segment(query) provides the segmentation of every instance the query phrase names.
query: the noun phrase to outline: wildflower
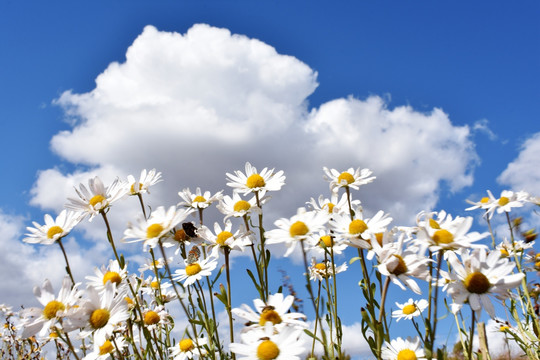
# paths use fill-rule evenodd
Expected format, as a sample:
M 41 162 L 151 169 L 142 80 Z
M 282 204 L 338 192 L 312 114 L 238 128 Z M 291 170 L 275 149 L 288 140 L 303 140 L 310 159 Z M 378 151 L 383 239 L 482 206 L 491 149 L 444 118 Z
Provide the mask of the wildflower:
M 329 218 L 329 215 L 325 213 L 312 211 L 308 212 L 303 208 L 299 208 L 296 215 L 295 215 L 289 219 L 283 218 L 278 220 L 274 223 L 278 228 L 266 232 L 265 236 L 267 240 L 267 244 L 275 244 L 284 242 L 288 248 L 284 256 L 290 255 L 294 250 L 298 242 L 308 239 L 314 236 L 320 231 L 322 231 Z
M 514 253 L 520 256 L 524 255 L 527 261 L 529 259 L 528 255 L 524 253 L 525 250 L 532 249 L 535 243 L 528 243 L 524 241 L 520 240 L 516 240 L 512 242 L 505 238 L 504 240 L 495 248 L 501 252 L 501 257 L 514 257 Z
M 365 219 L 362 212 L 356 212 L 356 216 L 352 221 L 349 215 L 341 214 L 334 215 L 333 219 L 329 221 L 330 226 L 336 234 L 336 237 L 341 237 L 347 240 L 349 245 L 358 248 L 371 249 L 372 246 L 370 240 L 372 235 L 385 232 L 387 227 L 393 219 L 382 211 L 378 211 L 371 219 Z
M 470 252 L 465 250 L 461 251 L 461 263 L 455 253 L 449 253 L 448 259 L 452 270 L 449 274 L 450 277 L 447 291 L 452 297 L 454 302 L 451 307 L 454 313 L 460 310 L 464 303 L 468 302 L 472 310 L 480 312 L 483 307 L 493 319 L 495 316 L 495 310 L 490 298 L 494 296 L 501 300 L 510 296 L 509 290 L 518 286 L 524 277 L 523 273 L 512 274 L 515 264 L 506 258 L 501 258 L 501 251 L 493 251 L 488 254 L 484 248 L 479 248 Z
M 212 203 L 217 201 L 222 198 L 222 191 L 217 192 L 213 196 L 208 190 L 202 193 L 200 188 L 197 186 L 195 194 L 191 193 L 190 189 L 186 188 L 177 194 L 184 200 L 180 202 L 179 201 L 178 206 L 190 207 L 194 209 L 204 209 L 211 205 Z
M 121 354 L 127 345 L 124 336 L 115 336 L 111 338 L 94 338 L 93 345 L 93 351 L 87 354 L 82 360 L 105 360 L 111 358 L 115 359 L 114 354 Z
M 504 212 L 508 213 L 513 208 L 518 207 L 522 207 L 526 201 L 530 198 L 530 195 L 524 192 L 515 192 L 507 190 L 503 190 L 499 198 L 495 198 L 492 193 L 488 190 L 488 194 L 491 200 L 487 208 L 486 215 L 491 219 L 495 211 L 500 214 Z
M 151 331 L 161 326 L 171 324 L 171 320 L 172 318 L 170 314 L 166 311 L 164 305 L 160 305 L 152 309 L 148 309 L 144 310 L 142 320 L 145 326 Z
M 144 219 L 143 217 L 139 217 L 137 225 L 128 224 L 128 229 L 125 229 L 123 241 L 126 242 L 133 242 L 144 241 L 144 247 L 150 246 L 151 248 L 155 247 L 160 239 L 168 235 L 171 230 L 178 224 L 184 220 L 192 211 L 191 209 L 183 210 L 179 210 L 172 206 L 167 210 L 161 206 L 154 211 L 153 211 L 148 219 Z M 125 240 L 127 239 L 134 239 L 132 240 Z
M 69 203 L 64 206 L 69 209 L 88 215 L 90 221 L 99 213 L 104 211 L 112 205 L 112 203 L 120 199 L 127 194 L 127 191 L 124 184 L 117 179 L 109 186 L 106 188 L 98 176 L 88 180 L 88 189 L 82 184 L 79 185 L 79 191 L 76 187 L 75 190 L 79 198 L 68 198 Z
M 424 299 L 419 300 L 414 302 L 412 298 L 406 302 L 402 304 L 396 303 L 399 309 L 392 312 L 392 317 L 396 318 L 396 322 L 402 319 L 412 320 L 411 319 L 420 315 L 428 306 L 428 302 Z
M 334 169 L 330 169 L 323 167 L 325 174 L 324 179 L 330 182 L 330 190 L 333 192 L 337 192 L 341 188 L 351 188 L 359 191 L 359 186 L 367 184 L 372 182 L 376 177 L 371 175 L 372 171 L 368 169 L 363 169 L 357 168 L 355 171 L 353 168 L 349 168 L 348 170 L 341 173 Z
M 143 169 L 140 174 L 138 182 L 132 175 L 128 175 L 126 184 L 128 191 L 129 195 L 137 195 L 145 193 L 149 193 L 148 188 L 153 185 L 161 181 L 161 172 L 156 172 L 156 169 L 153 169 L 147 172 L 147 170 Z
M 226 184 L 233 188 L 235 192 L 245 195 L 251 193 L 255 193 L 260 197 L 264 196 L 267 191 L 279 191 L 285 183 L 285 178 L 283 171 L 274 172 L 274 169 L 268 169 L 265 167 L 259 174 L 257 171 L 249 162 L 246 162 L 245 167 L 245 174 L 240 171 L 234 171 L 234 174 L 227 173 L 226 176 L 231 181 Z
M 236 354 L 238 360 L 302 360 L 301 354 L 305 351 L 304 346 L 304 341 L 300 336 L 302 331 L 292 328 L 284 328 L 280 331 L 276 333 L 272 324 L 268 324 L 261 328 L 241 333 L 242 343 L 230 343 L 230 350 Z
M 233 234 L 231 221 L 226 220 L 224 229 L 216 222 L 214 225 L 214 233 L 212 233 L 210 229 L 203 225 L 197 233 L 212 246 L 218 246 L 221 250 L 226 247 L 230 249 L 230 250 L 235 249 L 243 251 L 245 247 L 252 244 L 243 229 L 238 229 Z
M 321 281 L 327 278 L 331 278 L 335 274 L 346 271 L 348 269 L 346 262 L 339 266 L 337 266 L 330 261 L 325 261 L 317 263 L 314 258 L 313 260 L 312 258 L 311 265 L 309 268 L 310 276 L 310 280 L 317 280 Z
M 145 258 L 145 263 L 138 268 L 138 271 L 142 273 L 149 270 L 153 271 L 156 269 L 161 269 L 165 266 L 165 262 L 164 258 L 159 258 L 156 260 L 152 260 L 147 258 L 146 260 Z M 168 263 L 171 263 L 173 261 L 173 257 L 169 257 L 167 260 Z
M 87 276 L 88 284 L 93 287 L 100 292 L 104 291 L 107 283 L 110 282 L 114 283 L 116 286 L 118 288 L 127 284 L 125 280 L 127 276 L 127 267 L 121 268 L 117 260 L 109 260 L 109 264 L 107 267 L 103 266 L 94 270 L 95 276 Z
M 181 360 L 194 359 L 206 356 L 206 351 L 203 346 L 207 344 L 207 338 L 199 338 L 195 341 L 190 338 L 186 337 L 179 341 L 178 345 L 168 348 L 173 360 Z
M 249 200 L 243 200 L 238 193 L 233 192 L 233 196 L 225 196 L 222 198 L 217 206 L 218 210 L 225 215 L 224 221 L 231 217 L 242 217 L 247 215 L 253 212 L 260 214 L 261 210 L 257 205 L 256 199 L 257 198 L 253 197 Z
M 331 254 L 338 255 L 342 253 L 348 246 L 345 240 L 341 238 L 335 238 L 335 236 L 327 233 L 326 231 L 320 231 L 317 235 L 309 238 L 308 241 L 309 246 L 308 250 L 313 253 L 317 256 L 323 256 L 326 254 Z
M 184 281 L 184 287 L 192 284 L 199 280 L 201 280 L 203 276 L 210 276 L 217 265 L 217 252 L 219 248 L 215 247 L 211 254 L 205 259 L 200 260 L 200 251 L 197 247 L 193 247 L 187 260 L 184 260 L 185 264 L 185 269 L 176 269 L 173 280 L 178 281 Z M 197 249 L 197 251 L 193 250 Z
M 349 214 L 349 206 L 348 201 L 347 194 L 342 194 L 341 198 L 339 198 L 337 193 L 332 193 L 331 198 L 324 198 L 321 194 L 317 200 L 313 198 L 307 203 L 316 211 L 326 211 L 331 214 L 337 213 L 340 214 Z M 361 202 L 355 199 L 351 201 L 351 207 L 358 208 Z
M 381 352 L 381 358 L 384 360 L 417 360 L 426 359 L 425 356 L 424 350 L 420 348 L 420 339 L 418 336 L 411 339 L 410 336 L 405 340 L 400 337 L 394 340 L 389 343 L 385 342 Z
M 80 214 L 72 211 L 62 210 L 55 220 L 48 213 L 44 217 L 45 224 L 43 225 L 33 222 L 34 227 L 27 227 L 28 232 L 23 240 L 23 241 L 29 243 L 37 243 L 47 245 L 53 244 L 69 234 L 74 227 L 80 222 L 82 218 Z
M 244 304 L 239 308 L 235 308 L 231 310 L 233 314 L 248 321 L 251 329 L 263 326 L 268 323 L 274 324 L 279 330 L 286 326 L 291 326 L 303 329 L 307 327 L 306 322 L 298 319 L 305 319 L 305 315 L 300 313 L 289 312 L 290 307 L 294 304 L 294 296 L 290 295 L 284 297 L 282 293 L 270 294 L 266 303 L 259 299 L 253 300 L 255 311 L 245 304 Z
M 37 299 L 44 307 L 43 309 L 35 308 L 29 308 L 25 309 L 20 312 L 22 331 L 21 338 L 28 338 L 37 334 L 42 338 L 47 337 L 52 328 L 56 327 L 65 332 L 73 331 L 83 325 L 79 311 L 80 299 L 82 292 L 77 289 L 77 285 L 73 286 L 70 279 L 67 275 L 63 280 L 58 296 L 55 297 L 51 282 L 46 278 L 41 287 L 34 287 L 34 293 Z

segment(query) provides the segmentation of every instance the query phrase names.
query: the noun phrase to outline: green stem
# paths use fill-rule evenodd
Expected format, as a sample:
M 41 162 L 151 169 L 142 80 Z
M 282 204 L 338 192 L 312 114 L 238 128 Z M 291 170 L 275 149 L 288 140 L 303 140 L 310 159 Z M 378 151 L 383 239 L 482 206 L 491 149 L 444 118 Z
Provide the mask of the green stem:
M 230 250 L 229 246 L 224 248 L 225 258 L 226 271 L 227 283 L 227 311 L 229 319 L 230 341 L 230 343 L 234 343 L 234 338 L 233 321 L 231 309 L 232 308 L 231 291 L 230 268 L 229 256 Z M 233 360 L 236 359 L 235 354 L 236 353 L 232 353 Z
M 75 283 L 73 275 L 69 264 L 68 259 L 66 252 L 62 243 L 62 238 L 61 238 L 57 241 L 60 247 L 64 257 L 66 264 L 66 271 L 68 274 L 72 282 L 71 287 L 72 288 L 74 287 Z

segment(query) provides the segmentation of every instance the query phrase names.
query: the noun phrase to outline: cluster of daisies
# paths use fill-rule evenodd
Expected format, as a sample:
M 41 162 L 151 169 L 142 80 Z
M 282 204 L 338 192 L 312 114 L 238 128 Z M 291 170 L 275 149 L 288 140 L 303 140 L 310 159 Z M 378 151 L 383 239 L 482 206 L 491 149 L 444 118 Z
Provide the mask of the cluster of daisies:
M 473 217 L 454 217 L 444 211 L 419 213 L 414 226 L 393 226 L 391 216 L 380 210 L 369 217 L 351 191 L 376 180 L 369 169 L 350 168 L 342 172 L 324 167 L 324 177 L 330 184 L 330 196 L 311 199 L 291 217 L 275 221 L 273 229 L 265 231 L 262 222 L 263 205 L 270 199 L 269 192 L 280 190 L 285 183 L 284 172 L 266 168 L 260 171 L 247 162 L 244 170 L 226 174 L 232 195 L 187 189 L 178 192 L 181 200 L 177 205 L 167 208 L 159 206 L 146 215 L 143 197 L 162 177 L 156 170 L 142 171 L 139 178 L 118 179 L 106 187 L 97 176 L 75 189 L 77 197 L 69 198 L 65 209 L 55 218 L 46 214 L 43 225 L 33 222 L 24 241 L 30 243 L 59 244 L 65 256 L 62 240 L 82 221 L 102 216 L 108 229 L 108 238 L 116 258 L 87 277 L 86 288 L 74 281 L 66 255 L 67 275 L 58 294 L 54 292 L 48 280 L 33 290 L 42 307 L 24 309 L 19 313 L 22 338 L 36 337 L 48 341 L 61 341 L 86 360 L 121 357 L 173 359 L 218 358 L 233 356 L 243 359 L 264 360 L 281 359 L 300 360 L 310 349 L 313 357 L 314 341 L 323 341 L 325 355 L 334 355 L 333 348 L 341 346 L 341 325 L 337 311 L 337 274 L 347 271 L 356 260 L 362 265 L 364 289 L 371 289 L 369 277 L 374 268 L 388 283 L 381 288 L 382 299 L 365 298 L 368 317 L 363 323 L 381 324 L 389 283 L 423 296 L 419 280 L 437 289 L 427 297 L 396 304 L 397 310 L 390 313 L 395 320 L 437 319 L 436 306 L 438 290 L 449 295 L 451 312 L 457 313 L 467 304 L 479 317 L 483 309 L 492 318 L 496 317 L 495 302 L 513 299 L 511 290 L 523 284 L 525 275 L 517 263 L 525 258 L 534 241 L 505 240 L 493 251 L 480 241 L 490 234 L 471 231 Z M 309 324 L 303 314 L 291 311 L 296 298 L 270 291 L 267 271 L 266 246 L 285 246 L 285 256 L 303 254 L 306 280 L 326 287 L 329 306 L 330 329 L 335 331 L 328 336 L 319 332 L 328 331 L 321 324 L 320 297 L 311 293 L 316 315 L 313 343 L 309 345 L 304 332 Z M 253 301 L 254 309 L 246 305 L 232 308 L 230 289 L 222 289 L 220 298 L 229 314 L 230 342 L 227 353 L 217 333 L 217 318 L 201 317 L 198 311 L 214 312 L 212 287 L 220 274 L 218 264 L 226 262 L 227 285 L 230 285 L 228 258 L 233 251 L 251 252 L 257 273 L 251 277 L 261 296 Z M 127 196 L 137 196 L 141 202 L 142 215 L 127 225 L 121 241 L 129 243 L 140 242 L 151 257 L 138 270 L 139 276 L 130 273 L 123 257 L 118 255 L 108 225 L 107 214 L 113 204 Z M 387 360 L 422 359 L 433 352 L 434 326 L 432 332 L 407 339 L 390 339 L 387 331 L 372 351 L 377 358 Z M 539 204 L 540 200 L 523 192 L 503 191 L 498 199 L 488 190 L 488 195 L 466 210 L 481 209 L 489 221 L 495 213 L 506 213 L 529 202 Z M 180 302 L 190 323 L 181 333 L 180 341 L 170 338 L 174 323 L 168 303 Z M 209 227 L 203 224 L 203 212 L 213 204 L 224 216 L 224 221 Z M 171 265 L 178 262 L 167 256 L 166 251 L 182 258 L 184 266 L 171 270 Z M 353 249 L 359 254 L 348 265 L 347 261 L 337 262 Z M 235 341 L 234 328 L 239 322 L 245 323 Z M 199 224 L 188 221 L 188 215 L 199 216 Z M 382 336 L 378 331 L 368 332 L 363 337 Z M 162 259 L 155 256 L 154 249 L 162 251 Z M 259 226 L 254 225 L 254 218 L 259 218 Z

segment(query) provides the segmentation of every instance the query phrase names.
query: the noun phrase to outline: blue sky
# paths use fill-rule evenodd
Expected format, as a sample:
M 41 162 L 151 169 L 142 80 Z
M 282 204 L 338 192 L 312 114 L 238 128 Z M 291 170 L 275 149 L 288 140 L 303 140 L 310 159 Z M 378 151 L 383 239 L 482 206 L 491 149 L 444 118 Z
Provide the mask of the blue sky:
M 274 209 L 269 218 L 294 215 L 298 206 L 327 189 L 320 168 L 371 167 L 382 182 L 366 195 L 366 207 L 374 212 L 379 206 L 404 223 L 424 208 L 444 209 L 464 216 L 465 199 L 482 196 L 487 188 L 498 194 L 501 189 L 525 190 L 540 196 L 540 161 L 534 154 L 540 145 L 539 106 L 539 4 L 533 1 L 447 2 L 290 1 L 111 1 L 77 2 L 5 1 L 0 4 L 0 100 L 0 116 L 4 133 L 0 147 L 3 168 L 1 212 L 3 224 L 11 229 L 5 250 L 37 257 L 42 265 L 54 250 L 30 249 L 17 243 L 32 220 L 42 222 L 44 212 L 58 212 L 73 184 L 98 172 L 106 177 L 136 174 L 143 168 L 158 167 L 170 181 L 165 189 L 156 191 L 156 205 L 176 203 L 169 198 L 184 187 L 206 187 L 214 191 L 225 189 L 225 171 L 241 170 L 246 160 L 261 168 L 266 166 L 286 169 L 289 188 L 275 199 L 281 210 Z M 155 134 L 137 148 L 143 153 L 139 158 L 128 139 L 105 141 L 102 146 L 98 123 L 89 133 L 73 136 L 84 122 L 66 120 L 67 108 L 77 105 L 77 95 L 94 92 L 99 74 L 105 83 L 100 90 L 114 98 L 112 111 L 100 100 L 90 100 L 91 109 L 78 109 L 79 118 L 104 116 L 113 130 L 126 129 L 112 125 L 121 108 L 134 97 L 149 97 L 143 92 L 153 78 L 169 80 L 179 88 L 159 96 L 170 97 L 186 95 L 214 112 L 224 131 L 235 128 L 234 116 L 240 117 L 247 132 L 243 140 L 230 143 L 224 134 L 212 134 L 208 126 L 195 127 L 185 104 L 172 106 L 187 118 L 180 125 L 176 157 L 160 155 L 162 138 Z M 163 32 L 185 34 L 196 24 L 205 24 L 195 42 L 218 35 L 217 29 L 227 29 L 230 33 L 219 32 L 228 48 L 212 48 L 211 56 L 231 55 L 230 61 L 255 73 L 267 63 L 288 65 L 272 75 L 280 81 L 261 80 L 220 70 L 219 64 L 184 69 L 180 74 L 198 73 L 204 81 L 181 76 L 171 79 L 176 63 L 159 63 L 169 50 L 156 50 L 151 43 L 159 38 L 171 47 Z M 126 64 L 126 51 L 140 38 L 137 55 L 152 69 L 138 68 L 135 60 L 129 74 L 146 82 L 123 98 L 131 89 L 125 84 L 115 87 L 120 78 L 110 63 Z M 230 93 L 256 92 L 263 86 L 261 104 L 283 105 L 268 115 L 256 105 L 244 112 Z M 92 244 L 91 228 L 86 228 L 78 236 L 82 245 L 68 244 L 74 253 L 88 248 L 97 255 L 81 265 L 81 275 L 98 261 L 101 248 Z M 152 103 L 144 116 L 137 104 L 127 114 L 136 123 L 175 116 Z M 387 123 L 384 132 L 375 125 L 397 115 L 402 110 L 408 126 L 403 136 L 387 135 L 396 122 Z M 263 44 L 256 60 L 245 63 L 240 49 L 248 39 L 257 39 Z M 366 117 L 367 123 L 352 129 L 342 110 Z M 43 274 L 21 265 L 30 289 Z M 0 296 L 0 303 L 22 300 L 31 292 L 20 291 Z M 405 138 L 423 130 L 435 140 L 426 144 Z M 204 65 L 204 43 L 188 50 Z M 319 130 L 334 120 L 334 137 Z M 229 104 L 219 104 L 212 94 L 222 95 Z M 352 136 L 347 142 L 340 138 L 338 129 Z M 148 24 L 156 29 L 145 32 L 149 38 L 140 36 Z M 144 132 L 134 131 L 134 139 L 144 139 Z M 384 193 L 398 196 L 401 190 L 405 194 L 395 201 Z M 226 147 L 225 160 L 215 155 Z M 260 109 L 260 123 L 252 123 Z M 157 54 L 144 57 L 146 49 Z M 507 175 L 496 181 L 508 167 Z M 178 157 L 178 165 L 169 164 Z

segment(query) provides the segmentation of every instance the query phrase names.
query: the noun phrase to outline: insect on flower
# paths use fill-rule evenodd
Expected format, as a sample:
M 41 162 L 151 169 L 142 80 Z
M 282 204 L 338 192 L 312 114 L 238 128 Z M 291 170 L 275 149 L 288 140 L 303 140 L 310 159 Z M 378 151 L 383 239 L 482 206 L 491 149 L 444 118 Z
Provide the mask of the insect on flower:
M 200 256 L 200 250 L 197 246 L 193 246 L 191 250 L 189 251 L 187 260 L 187 264 L 191 264 L 195 263 L 199 260 Z

